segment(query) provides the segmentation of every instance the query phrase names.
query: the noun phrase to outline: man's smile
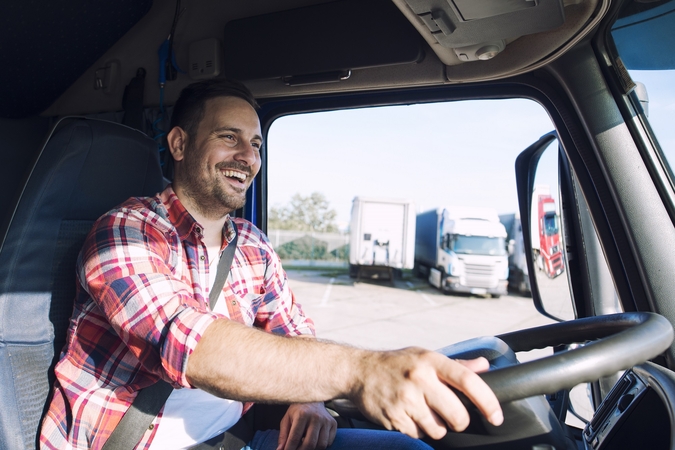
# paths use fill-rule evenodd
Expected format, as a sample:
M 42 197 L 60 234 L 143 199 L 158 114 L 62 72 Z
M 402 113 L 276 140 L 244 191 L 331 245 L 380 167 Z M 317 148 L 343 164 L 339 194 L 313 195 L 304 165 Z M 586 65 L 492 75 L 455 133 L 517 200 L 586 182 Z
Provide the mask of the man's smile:
M 238 170 L 230 168 L 221 168 L 220 171 L 226 178 L 230 183 L 238 187 L 242 188 L 246 188 L 246 182 L 249 176 L 249 174 L 243 171 Z
M 247 174 L 242 172 L 230 169 L 223 169 L 225 170 L 221 170 L 226 177 L 230 178 L 234 178 L 240 181 L 244 182 L 247 178 Z

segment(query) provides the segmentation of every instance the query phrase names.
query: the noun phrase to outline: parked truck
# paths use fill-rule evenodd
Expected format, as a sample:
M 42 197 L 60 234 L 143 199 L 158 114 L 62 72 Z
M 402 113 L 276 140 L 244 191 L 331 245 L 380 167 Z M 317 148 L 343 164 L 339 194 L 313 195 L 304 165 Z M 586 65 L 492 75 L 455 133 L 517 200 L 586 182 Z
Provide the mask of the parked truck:
M 507 294 L 508 278 L 508 258 L 505 241 L 507 234 L 505 228 L 500 222 L 496 210 L 487 208 L 453 207 L 428 211 L 417 215 L 417 222 L 415 246 L 415 264 L 417 273 L 423 277 L 427 277 L 429 283 L 445 293 L 462 292 L 497 297 Z
M 514 213 L 499 215 L 499 219 L 506 229 L 507 235 L 507 243 L 509 268 L 508 285 L 508 289 L 524 295 L 531 295 L 531 290 L 528 272 L 526 253 L 524 243 L 520 213 Z
M 537 185 L 533 192 L 532 203 L 532 218 L 537 222 L 532 224 L 531 231 L 531 236 L 533 252 L 533 258 L 538 269 L 543 271 L 550 278 L 554 278 L 561 274 L 564 270 L 564 262 L 561 243 L 560 232 L 560 223 L 558 211 L 554 198 L 551 196 L 549 186 L 545 185 Z
M 394 275 L 401 273 L 401 269 L 412 269 L 414 265 L 415 225 L 415 207 L 413 202 L 409 200 L 377 198 L 358 196 L 353 199 L 350 227 L 350 248 L 349 252 L 350 276 L 355 277 L 379 277 L 386 273 L 393 282 Z

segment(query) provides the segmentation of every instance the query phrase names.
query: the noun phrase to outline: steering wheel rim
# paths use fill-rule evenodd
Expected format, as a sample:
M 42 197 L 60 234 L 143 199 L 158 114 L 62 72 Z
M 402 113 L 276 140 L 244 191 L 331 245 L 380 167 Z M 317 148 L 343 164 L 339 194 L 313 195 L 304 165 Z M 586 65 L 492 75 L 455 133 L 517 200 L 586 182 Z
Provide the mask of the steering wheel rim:
M 657 356 L 666 350 L 673 341 L 674 332 L 669 320 L 657 314 L 646 312 L 633 312 L 599 316 L 557 323 L 504 334 L 497 336 L 514 352 L 527 351 L 547 347 L 594 341 L 580 347 L 528 362 L 490 370 L 479 375 L 493 391 L 501 404 L 538 395 L 544 395 L 571 388 L 581 383 L 594 381 L 598 379 L 635 366 Z M 349 399 L 335 399 L 329 403 L 342 416 L 368 420 Z M 469 400 L 459 392 L 460 399 L 470 405 Z
M 493 391 L 501 403 L 527 398 L 536 395 L 547 394 L 570 388 L 582 383 L 591 382 L 642 363 L 663 353 L 671 344 L 674 336 L 673 327 L 662 315 L 646 312 L 633 312 L 599 316 L 557 323 L 518 331 L 497 336 L 515 352 L 526 351 L 548 347 L 593 341 L 581 347 L 564 351 L 536 360 L 484 372 L 479 375 Z

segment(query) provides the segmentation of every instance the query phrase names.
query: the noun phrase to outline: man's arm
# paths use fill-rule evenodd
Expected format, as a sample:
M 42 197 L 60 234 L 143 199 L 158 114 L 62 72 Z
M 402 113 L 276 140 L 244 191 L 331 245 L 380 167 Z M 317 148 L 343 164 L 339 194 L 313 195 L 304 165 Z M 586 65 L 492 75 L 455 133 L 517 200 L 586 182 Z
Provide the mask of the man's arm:
M 246 401 L 271 401 L 292 403 L 324 401 L 335 398 L 350 398 L 365 415 L 389 429 L 395 429 L 417 438 L 423 433 L 437 440 L 446 433 L 446 425 L 457 431 L 465 429 L 469 422 L 468 413 L 457 397 L 447 386 L 452 386 L 465 394 L 493 424 L 498 425 L 503 421 L 498 401 L 487 385 L 471 370 L 464 365 L 437 353 L 417 348 L 381 352 L 364 350 L 337 344 L 307 339 L 296 339 L 272 335 L 226 319 L 220 319 L 209 325 L 188 360 L 187 379 L 194 386 L 222 397 Z

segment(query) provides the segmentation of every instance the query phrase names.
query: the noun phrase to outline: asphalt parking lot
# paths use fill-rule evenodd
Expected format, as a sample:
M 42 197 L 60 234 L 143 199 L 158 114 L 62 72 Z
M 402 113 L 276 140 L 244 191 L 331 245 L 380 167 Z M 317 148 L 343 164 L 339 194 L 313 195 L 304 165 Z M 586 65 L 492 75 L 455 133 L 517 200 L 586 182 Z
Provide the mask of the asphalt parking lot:
M 463 295 L 444 295 L 425 281 L 406 274 L 392 286 L 389 281 L 378 280 L 357 281 L 349 277 L 346 270 L 335 269 L 315 270 L 287 270 L 290 284 L 298 302 L 315 323 L 318 337 L 371 349 L 390 349 L 411 346 L 419 346 L 431 349 L 438 349 L 453 343 L 480 336 L 490 336 L 514 330 L 548 324 L 554 322 L 536 311 L 531 298 L 514 295 L 504 296 L 498 299 Z
M 411 346 L 419 346 L 433 350 L 474 337 L 492 336 L 511 331 L 554 323 L 554 321 L 540 314 L 534 306 L 532 298 L 515 295 L 503 296 L 499 299 L 464 295 L 445 295 L 422 280 L 406 274 L 392 286 L 389 281 L 368 280 L 359 282 L 349 277 L 346 269 L 328 269 L 287 270 L 290 286 L 306 314 L 315 321 L 317 337 L 369 349 L 393 349 Z M 541 292 L 555 311 L 569 310 L 569 292 L 565 275 L 552 280 L 539 275 Z M 575 387 L 572 393 L 575 409 L 588 419 L 593 415 L 585 385 Z M 552 354 L 550 348 L 517 354 L 522 362 Z M 583 429 L 583 423 L 568 415 L 568 422 Z

